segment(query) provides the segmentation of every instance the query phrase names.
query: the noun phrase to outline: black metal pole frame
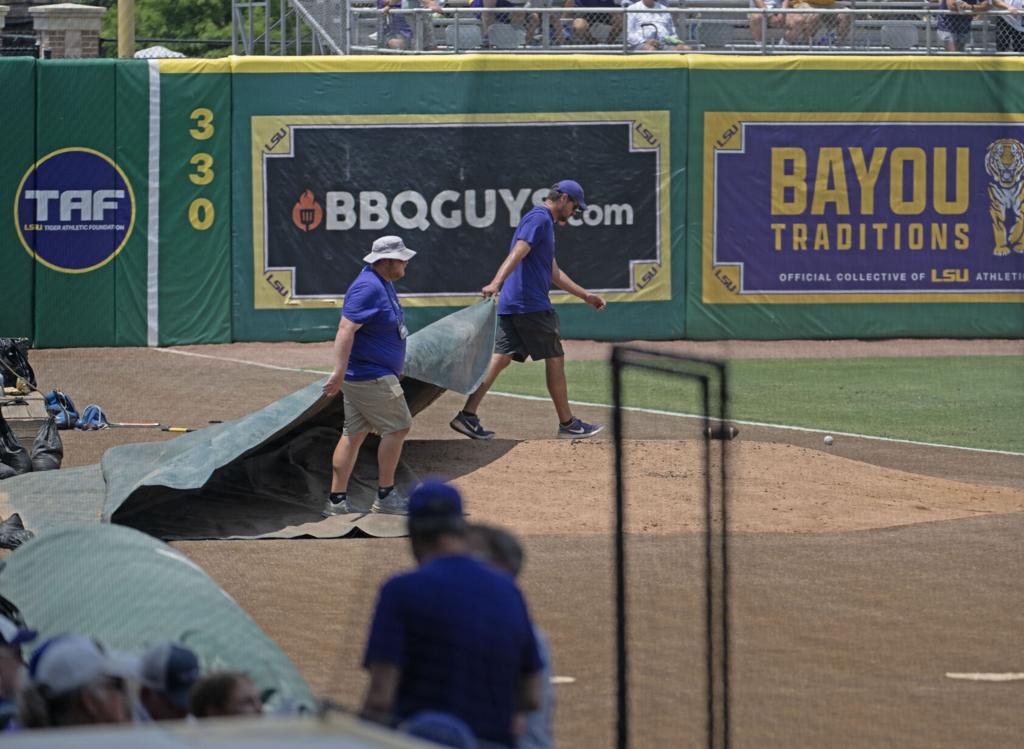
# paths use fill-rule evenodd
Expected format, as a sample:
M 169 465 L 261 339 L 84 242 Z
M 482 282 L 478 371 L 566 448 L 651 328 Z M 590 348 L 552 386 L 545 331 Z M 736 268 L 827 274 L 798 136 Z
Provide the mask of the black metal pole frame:
M 633 347 L 615 346 L 612 352 L 612 381 L 614 448 L 616 609 L 617 717 L 616 745 L 618 749 L 629 749 L 629 733 L 627 603 L 624 470 L 623 459 L 623 371 L 633 368 L 696 381 L 701 391 L 703 448 L 705 534 L 705 618 L 707 685 L 707 745 L 709 749 L 729 749 L 729 642 L 727 502 L 727 476 L 728 438 L 715 439 L 715 432 L 724 433 L 728 412 L 727 366 L 721 362 L 649 351 Z M 717 493 L 713 481 L 713 448 L 715 444 L 720 445 Z M 712 404 L 712 391 L 716 397 Z

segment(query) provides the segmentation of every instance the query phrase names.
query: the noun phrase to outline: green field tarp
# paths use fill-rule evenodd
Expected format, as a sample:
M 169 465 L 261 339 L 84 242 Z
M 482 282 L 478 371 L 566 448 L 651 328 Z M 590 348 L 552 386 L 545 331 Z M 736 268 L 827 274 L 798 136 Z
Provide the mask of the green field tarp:
M 359 532 L 376 537 L 405 535 L 405 517 L 359 513 L 321 519 L 320 512 L 329 489 L 332 455 L 343 421 L 343 398 L 323 398 L 320 381 L 246 416 L 161 442 L 124 445 L 106 451 L 99 466 L 13 477 L 0 484 L 0 508 L 4 515 L 19 511 L 27 527 L 36 531 L 70 521 L 124 524 L 165 539 L 285 537 L 339 537 Z M 494 346 L 495 303 L 488 300 L 456 312 L 410 336 L 402 385 L 413 416 L 434 402 L 446 390 L 471 393 L 483 378 Z M 376 443 L 365 444 L 348 491 L 354 506 L 369 510 L 376 488 Z M 400 463 L 396 486 L 408 492 L 419 480 L 413 471 Z
M 0 593 L 19 607 L 27 622 L 45 638 L 70 632 L 94 637 L 110 648 L 136 654 L 165 640 L 179 642 L 197 652 L 203 673 L 226 669 L 239 670 L 251 675 L 261 692 L 274 691 L 267 708 L 285 707 L 314 710 L 316 701 L 292 662 L 224 590 L 187 557 L 158 540 L 128 528 L 99 525 L 71 525 L 45 532 L 6 558 L 0 573 Z

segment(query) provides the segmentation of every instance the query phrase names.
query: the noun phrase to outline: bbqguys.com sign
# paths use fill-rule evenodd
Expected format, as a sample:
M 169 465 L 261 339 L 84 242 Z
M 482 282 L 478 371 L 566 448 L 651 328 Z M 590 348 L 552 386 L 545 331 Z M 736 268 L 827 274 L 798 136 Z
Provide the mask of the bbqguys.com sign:
M 668 294 L 668 114 L 649 113 L 586 114 L 586 119 L 562 114 L 509 117 L 507 122 L 460 121 L 450 117 L 406 117 L 397 122 L 323 117 L 255 118 L 252 143 L 255 286 L 257 307 L 334 303 L 343 295 L 376 237 L 398 233 L 419 255 L 398 288 L 405 299 L 422 304 L 455 304 L 462 297 L 478 295 L 508 251 L 513 230 L 526 212 L 541 203 L 553 183 L 570 177 L 585 186 L 588 209 L 556 231 L 558 264 L 586 288 L 648 300 Z
M 132 231 L 135 215 L 135 198 L 127 177 L 117 164 L 103 153 L 87 148 L 65 148 L 46 155 L 26 172 L 16 194 L 14 210 L 17 233 L 25 249 L 40 263 L 59 272 L 82 273 L 97 269 L 110 261 L 123 249 Z

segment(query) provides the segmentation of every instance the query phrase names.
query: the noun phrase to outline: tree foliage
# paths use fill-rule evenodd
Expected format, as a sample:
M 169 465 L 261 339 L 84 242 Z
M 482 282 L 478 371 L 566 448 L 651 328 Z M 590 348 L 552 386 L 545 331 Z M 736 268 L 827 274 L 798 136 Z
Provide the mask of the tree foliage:
M 231 0 L 135 0 L 135 39 L 204 40 L 231 40 Z M 190 56 L 222 56 L 229 53 L 230 48 L 183 42 L 159 42 L 159 44 Z M 88 4 L 109 8 L 101 26 L 101 37 L 108 39 L 117 38 L 118 20 L 117 0 L 84 0 Z M 158 43 L 137 42 L 137 47 L 141 48 Z

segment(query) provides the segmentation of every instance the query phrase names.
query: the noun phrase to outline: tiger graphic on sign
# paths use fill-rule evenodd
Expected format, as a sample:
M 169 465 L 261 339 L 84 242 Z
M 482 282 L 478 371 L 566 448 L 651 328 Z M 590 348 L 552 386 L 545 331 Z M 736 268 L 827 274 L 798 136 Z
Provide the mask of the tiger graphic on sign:
M 985 168 L 992 181 L 987 188 L 990 201 L 990 211 L 995 239 L 994 255 L 1007 256 L 1012 248 L 1017 253 L 1024 253 L 1024 145 L 1017 139 L 1003 138 L 992 142 L 987 148 Z

